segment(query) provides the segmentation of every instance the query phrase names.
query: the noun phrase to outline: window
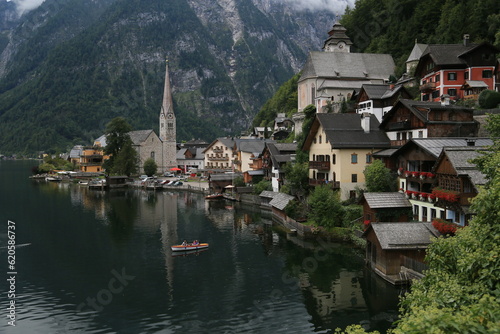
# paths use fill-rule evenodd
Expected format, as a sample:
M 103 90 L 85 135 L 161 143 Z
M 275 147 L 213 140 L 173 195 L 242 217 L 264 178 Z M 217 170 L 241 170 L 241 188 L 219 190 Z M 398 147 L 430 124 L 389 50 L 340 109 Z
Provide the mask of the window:
M 423 138 L 423 131 L 418 131 L 418 138 Z
M 408 132 L 408 139 L 412 139 L 413 137 L 413 133 L 412 132 Z
M 467 71 L 465 72 L 464 73 L 464 79 L 467 80 L 469 79 L 469 72 Z
M 423 102 L 424 101 L 428 101 L 429 99 L 429 95 L 428 94 L 424 94 L 422 97 Z
M 332 164 L 336 164 L 336 154 L 332 154 Z
M 369 154 L 366 154 L 366 163 L 369 164 L 372 162 L 372 156 L 369 152 Z
M 435 78 L 435 82 L 440 82 L 440 76 L 438 73 Z
M 432 92 L 432 98 L 438 98 L 440 93 L 440 91 L 438 90 L 436 90 Z
M 492 78 L 493 76 L 492 70 L 483 70 L 482 73 L 482 78 Z
M 353 183 L 357 183 L 357 174 L 352 174 L 351 177 L 351 182 Z
M 457 73 L 455 72 L 449 72 L 448 75 L 448 80 L 453 81 L 457 80 Z
M 448 90 L 447 91 L 449 96 L 457 96 L 457 90 L 454 88 L 448 88 Z
M 155 157 L 155 153 L 153 150 L 150 154 L 150 156 L 153 160 Z
M 323 143 L 322 142 L 322 137 L 320 134 L 319 139 L 319 144 Z
M 401 140 L 401 133 L 398 132 L 397 135 L 397 139 L 398 141 Z
M 311 89 L 311 104 L 314 104 L 315 102 L 315 91 L 316 91 L 314 86 L 312 86 Z
M 355 153 L 351 155 L 351 163 L 354 164 L 358 163 L 357 154 L 355 154 Z

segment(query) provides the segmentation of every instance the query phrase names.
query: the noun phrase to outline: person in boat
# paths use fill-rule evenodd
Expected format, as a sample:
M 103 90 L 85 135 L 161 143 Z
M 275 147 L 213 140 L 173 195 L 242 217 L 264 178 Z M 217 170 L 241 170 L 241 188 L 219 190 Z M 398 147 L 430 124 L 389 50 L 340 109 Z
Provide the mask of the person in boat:
M 186 240 L 185 239 L 182 243 L 182 246 L 187 246 L 188 245 Z
M 198 240 L 194 240 L 192 244 L 194 246 L 195 246 L 199 245 L 199 241 Z

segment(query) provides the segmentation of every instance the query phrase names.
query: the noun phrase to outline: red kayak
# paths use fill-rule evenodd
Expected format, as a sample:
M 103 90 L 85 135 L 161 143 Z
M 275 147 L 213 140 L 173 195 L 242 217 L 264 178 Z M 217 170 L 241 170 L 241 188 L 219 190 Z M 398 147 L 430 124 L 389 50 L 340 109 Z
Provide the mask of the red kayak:
M 174 251 L 186 251 L 204 249 L 209 247 L 209 243 L 200 243 L 196 245 L 189 244 L 187 245 L 175 245 L 171 246 L 171 250 Z

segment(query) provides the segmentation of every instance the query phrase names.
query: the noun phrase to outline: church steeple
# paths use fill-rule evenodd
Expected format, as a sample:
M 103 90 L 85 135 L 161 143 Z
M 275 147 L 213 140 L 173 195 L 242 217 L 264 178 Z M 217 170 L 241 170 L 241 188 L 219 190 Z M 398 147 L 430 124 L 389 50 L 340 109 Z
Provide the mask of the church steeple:
M 325 42 L 323 47 L 324 51 L 329 52 L 350 52 L 350 47 L 353 43 L 347 35 L 346 32 L 347 31 L 337 20 L 334 24 L 331 30 L 328 32 L 329 36 Z
M 165 78 L 163 98 L 162 105 L 160 113 L 160 139 L 163 141 L 171 141 L 176 142 L 176 122 L 175 115 L 173 109 L 173 104 L 171 92 L 170 82 L 169 75 L 168 60 L 166 60 L 166 65 Z

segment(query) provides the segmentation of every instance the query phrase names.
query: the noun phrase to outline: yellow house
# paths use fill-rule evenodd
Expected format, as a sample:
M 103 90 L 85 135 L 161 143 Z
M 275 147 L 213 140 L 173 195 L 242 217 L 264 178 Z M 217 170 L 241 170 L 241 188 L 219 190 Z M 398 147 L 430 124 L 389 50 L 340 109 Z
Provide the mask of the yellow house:
M 390 141 L 384 132 L 378 129 L 379 123 L 375 116 L 365 113 L 361 115 L 357 114 L 327 114 L 321 113 L 316 115 L 302 149 L 309 152 L 309 184 L 313 186 L 324 184 L 331 186 L 331 188 L 340 190 L 341 201 L 356 196 L 356 188 L 365 188 L 364 168 L 372 162 L 372 154 L 382 149 L 390 148 Z

